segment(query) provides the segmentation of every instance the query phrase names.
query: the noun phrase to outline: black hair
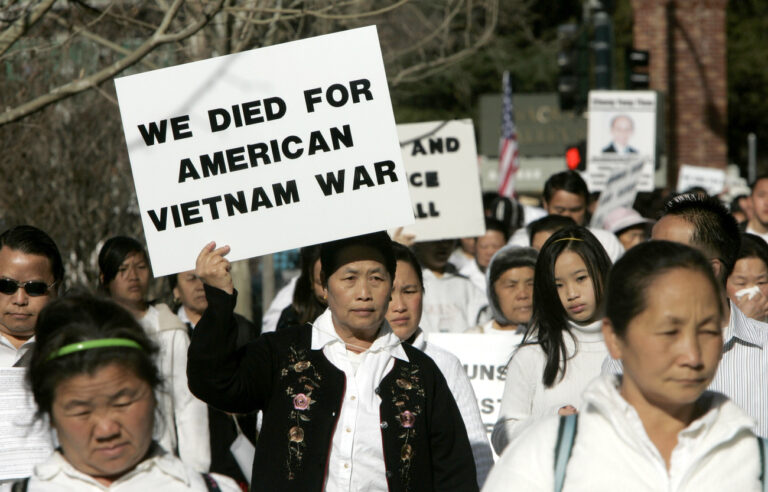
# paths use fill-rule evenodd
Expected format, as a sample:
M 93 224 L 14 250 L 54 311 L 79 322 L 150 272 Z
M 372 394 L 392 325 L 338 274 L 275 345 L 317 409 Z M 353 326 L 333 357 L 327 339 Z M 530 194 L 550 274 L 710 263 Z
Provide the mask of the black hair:
M 330 276 L 339 268 L 344 265 L 340 263 L 339 253 L 346 248 L 352 246 L 361 246 L 370 248 L 375 250 L 381 254 L 384 261 L 383 263 L 390 276 L 390 282 L 394 281 L 396 266 L 396 262 L 392 246 L 393 242 L 387 233 L 383 231 L 372 233 L 342 239 L 325 243 L 322 244 L 320 253 L 323 284 L 326 285 Z
M 118 364 L 130 370 L 154 390 L 162 384 L 161 376 L 154 362 L 158 349 L 130 312 L 110 300 L 83 293 L 78 293 L 53 300 L 40 312 L 35 329 L 36 343 L 33 349 L 27 375 L 27 380 L 38 408 L 37 417 L 50 414 L 56 389 L 64 380 L 80 374 L 92 374 L 106 365 Z M 123 338 L 133 340 L 141 346 L 141 350 L 127 347 L 107 347 L 76 351 L 70 354 L 49 358 L 64 346 L 75 343 L 105 338 Z
M 729 206 L 729 210 L 731 214 L 739 212 L 745 213 L 741 206 L 739 202 L 743 199 L 748 197 L 748 195 L 740 194 L 732 199 Z
M 504 196 L 499 196 L 491 203 L 488 209 L 488 216 L 492 217 L 504 224 L 507 227 L 509 234 L 524 226 L 525 216 L 523 205 L 517 201 Z
M 759 236 L 748 233 L 741 233 L 741 245 L 737 255 L 736 261 L 746 258 L 757 258 L 763 261 L 763 262 L 768 270 L 768 244 Z
M 589 204 L 589 193 L 588 188 L 585 182 L 578 172 L 569 170 L 551 175 L 547 180 L 544 186 L 543 195 L 544 201 L 549 203 L 557 190 L 561 190 L 578 195 L 583 197 L 585 201 L 585 206 Z
M 296 312 L 299 324 L 304 324 L 313 321 L 325 311 L 326 305 L 318 300 L 315 294 L 313 286 L 314 282 L 314 265 L 320 258 L 321 245 L 314 245 L 301 248 L 300 253 L 300 265 L 301 273 L 297 279 L 292 300 L 292 305 Z
M 718 258 L 723 265 L 724 269 L 722 280 L 723 284 L 733 269 L 740 246 L 740 233 L 737 222 L 717 198 L 692 194 L 682 194 L 674 197 L 666 202 L 663 216 L 671 215 L 679 217 L 687 221 L 694 227 L 690 239 L 693 244 L 701 249 L 711 258 Z
M 544 231 L 551 232 L 555 232 L 566 227 L 577 226 L 576 222 L 571 217 L 556 215 L 548 215 L 530 223 L 527 227 L 529 235 L 529 245 L 532 244 L 534 236 L 538 233 Z
M 683 194 L 695 194 L 700 195 L 704 197 L 710 196 L 708 192 L 704 187 L 700 186 L 692 186 L 683 192 Z
M 592 283 L 596 305 L 594 319 L 599 319 L 607 275 L 611 265 L 611 261 L 601 244 L 587 228 L 579 226 L 563 228 L 556 232 L 545 242 L 538 256 L 534 276 L 533 311 L 530 324 L 523 338 L 523 344 L 539 344 L 546 355 L 547 359 L 542 380 L 546 387 L 552 387 L 562 366 L 561 379 L 566 371 L 568 355 L 565 342 L 564 333 L 572 336 L 567 313 L 560 299 L 555 282 L 555 264 L 560 255 L 566 250 L 578 254 L 585 264 Z
M 47 257 L 51 266 L 51 272 L 57 285 L 64 279 L 64 270 L 62 258 L 58 248 L 52 238 L 42 230 L 30 225 L 20 225 L 9 229 L 0 234 L 0 248 L 6 245 L 9 249 L 19 251 L 26 254 L 37 255 Z
M 492 205 L 496 200 L 500 196 L 498 192 L 492 191 L 486 191 L 482 193 L 482 198 L 483 208 L 485 212 L 491 209 Z
M 721 288 L 708 261 L 701 252 L 684 244 L 667 241 L 654 240 L 637 245 L 627 252 L 615 263 L 608 276 L 606 295 L 606 317 L 612 322 L 614 334 L 623 339 L 629 322 L 647 308 L 647 290 L 657 277 L 674 269 L 682 268 L 702 273 L 718 297 Z M 721 316 L 723 315 L 722 303 L 716 302 Z
M 416 256 L 411 249 L 397 242 L 393 242 L 392 246 L 396 262 L 401 261 L 409 263 L 416 273 L 422 292 L 426 289 L 424 289 L 423 275 L 421 266 Z
M 494 230 L 499 232 L 503 235 L 505 242 L 509 240 L 509 228 L 503 223 L 495 218 L 491 217 L 485 217 L 485 227 L 486 231 L 490 230 Z
M 136 253 L 143 255 L 144 259 L 148 262 L 148 257 L 146 251 L 141 243 L 134 238 L 123 236 L 115 236 L 106 241 L 99 252 L 98 261 L 99 268 L 102 275 L 100 282 L 100 289 L 103 293 L 108 294 L 108 284 L 116 277 L 121 265 L 129 254 Z

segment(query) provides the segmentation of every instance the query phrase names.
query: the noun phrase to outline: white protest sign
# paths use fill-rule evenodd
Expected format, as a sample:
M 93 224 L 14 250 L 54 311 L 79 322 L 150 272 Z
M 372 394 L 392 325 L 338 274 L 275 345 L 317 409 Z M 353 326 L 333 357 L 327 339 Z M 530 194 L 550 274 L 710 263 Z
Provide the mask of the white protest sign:
M 128 76 L 115 81 L 136 190 L 149 253 L 155 275 L 165 275 L 193 268 L 199 252 L 208 241 L 231 245 L 230 261 L 410 224 L 414 221 L 376 28 L 367 27 Z
M 703 187 L 709 195 L 715 196 L 719 194 L 724 190 L 726 179 L 726 174 L 723 169 L 686 165 L 680 165 L 676 191 L 680 193 L 684 192 L 693 187 Z
M 641 159 L 628 167 L 621 169 L 616 169 L 610 176 L 607 181 L 604 189 L 601 193 L 595 212 L 592 216 L 590 225 L 595 228 L 602 228 L 604 225 L 604 219 L 609 213 L 617 208 L 632 208 L 637 194 L 637 185 L 641 179 L 645 164 Z
M 605 188 L 608 178 L 618 169 L 623 169 L 641 160 L 645 163 L 636 191 L 652 191 L 654 187 L 654 178 L 656 147 L 657 95 L 654 91 L 590 91 L 588 105 L 587 167 L 584 176 L 590 191 L 601 191 Z
M 484 217 L 474 130 L 471 119 L 402 124 L 397 127 L 416 220 L 414 225 L 404 228 L 403 234 L 414 234 L 417 241 L 425 241 L 464 237 L 481 236 L 485 231 Z
M 33 466 L 46 460 L 53 453 L 52 435 L 47 423 L 33 420 L 36 408 L 32 395 L 27 389 L 24 378 L 26 370 L 22 368 L 0 368 L 0 392 L 4 395 L 0 399 L 0 481 L 31 476 Z
M 459 358 L 465 369 L 469 378 L 476 396 L 482 419 L 489 437 L 498 418 L 501 401 L 503 394 L 506 376 L 506 366 L 514 350 L 522 340 L 522 336 L 511 331 L 509 334 L 501 333 L 477 334 L 431 333 L 427 334 L 427 341 L 447 350 Z

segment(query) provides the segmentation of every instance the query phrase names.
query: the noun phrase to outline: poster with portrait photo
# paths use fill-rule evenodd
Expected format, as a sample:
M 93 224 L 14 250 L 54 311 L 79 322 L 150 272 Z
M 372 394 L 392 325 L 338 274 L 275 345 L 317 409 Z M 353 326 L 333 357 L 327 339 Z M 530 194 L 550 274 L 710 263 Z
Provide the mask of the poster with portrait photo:
M 609 177 L 614 173 L 639 161 L 643 161 L 644 167 L 638 187 L 638 191 L 652 191 L 654 187 L 654 178 L 656 147 L 657 95 L 652 91 L 591 91 L 589 95 L 588 114 L 587 165 L 584 177 L 591 191 L 602 191 Z

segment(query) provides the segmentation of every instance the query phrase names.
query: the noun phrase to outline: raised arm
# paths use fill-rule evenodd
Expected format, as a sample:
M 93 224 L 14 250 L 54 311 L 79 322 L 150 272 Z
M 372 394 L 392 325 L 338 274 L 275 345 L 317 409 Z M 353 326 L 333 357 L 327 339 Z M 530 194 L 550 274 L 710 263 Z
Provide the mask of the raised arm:
M 188 384 L 193 394 L 210 405 L 228 412 L 247 413 L 263 408 L 270 395 L 274 367 L 269 337 L 261 337 L 242 348 L 237 349 L 237 322 L 233 314 L 237 296 L 233 286 L 229 261 L 223 257 L 230 251 L 228 245 L 217 249 L 213 242 L 204 247 L 197 260 L 196 274 L 203 280 L 208 303 L 208 307 L 193 331 L 189 348 L 187 366 Z

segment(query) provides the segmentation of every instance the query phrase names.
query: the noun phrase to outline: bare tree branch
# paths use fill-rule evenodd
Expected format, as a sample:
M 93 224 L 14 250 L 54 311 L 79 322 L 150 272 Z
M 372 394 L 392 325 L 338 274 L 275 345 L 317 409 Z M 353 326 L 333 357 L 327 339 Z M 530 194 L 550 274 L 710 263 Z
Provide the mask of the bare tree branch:
M 56 0 L 45 0 L 33 10 L 24 14 L 18 19 L 2 33 L 0 35 L 0 55 L 4 54 L 14 43 L 52 7 Z
M 165 33 L 185 0 L 175 0 L 166 13 L 160 25 L 150 38 L 128 55 L 109 66 L 87 77 L 72 81 L 56 88 L 47 93 L 19 106 L 7 110 L 0 115 L 0 126 L 7 124 L 39 110 L 55 102 L 93 87 L 112 77 L 138 62 L 157 47 L 163 44 L 182 40 L 192 35 L 206 25 L 220 10 L 224 0 L 217 0 L 211 3 L 210 7 L 201 18 L 178 32 L 171 34 Z

